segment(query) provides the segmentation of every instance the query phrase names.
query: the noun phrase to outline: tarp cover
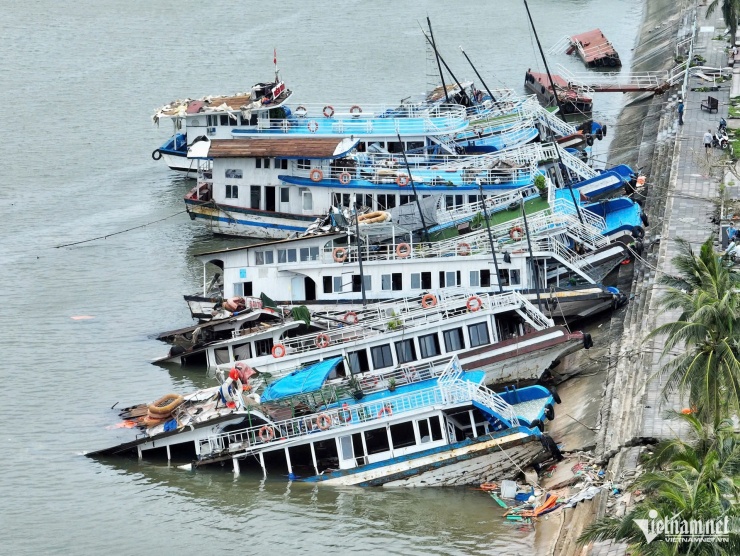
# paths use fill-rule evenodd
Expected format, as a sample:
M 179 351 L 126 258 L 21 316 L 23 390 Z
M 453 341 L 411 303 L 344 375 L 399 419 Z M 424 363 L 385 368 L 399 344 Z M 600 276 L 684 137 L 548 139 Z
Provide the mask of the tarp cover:
M 392 216 L 393 223 L 410 230 L 419 230 L 423 228 L 422 219 L 416 202 L 412 202 L 389 209 Z M 418 200 L 422 210 L 424 222 L 428 228 L 438 224 L 437 219 L 437 204 L 439 201 L 439 195 L 432 195 L 432 196 Z
M 261 402 L 267 402 L 274 401 L 293 396 L 312 392 L 320 390 L 329 374 L 342 362 L 342 357 L 335 357 L 337 358 L 328 359 L 310 366 L 298 370 L 278 380 L 267 387 L 261 396 Z

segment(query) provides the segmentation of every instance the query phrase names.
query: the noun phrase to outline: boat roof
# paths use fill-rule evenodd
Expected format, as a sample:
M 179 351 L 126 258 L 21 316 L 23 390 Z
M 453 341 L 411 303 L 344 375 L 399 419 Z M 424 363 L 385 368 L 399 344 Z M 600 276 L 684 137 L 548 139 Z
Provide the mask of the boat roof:
M 320 390 L 329 374 L 342 362 L 343 358 L 339 357 L 331 358 L 298 370 L 270 384 L 263 392 L 260 397 L 262 403 L 276 401 L 301 394 L 306 394 Z
M 359 139 L 343 138 L 286 138 L 274 139 L 251 138 L 249 139 L 224 139 L 211 141 L 208 156 L 212 158 L 265 158 L 263 157 L 290 159 L 334 159 L 346 156 L 359 143 Z
M 164 117 L 183 116 L 206 112 L 227 111 L 237 111 L 248 107 L 252 110 L 264 110 L 271 109 L 281 106 L 292 95 L 292 91 L 284 87 L 275 100 L 267 104 L 256 105 L 251 96 L 251 91 L 235 93 L 234 95 L 209 95 L 196 99 L 179 99 L 171 102 L 157 110 L 156 116 Z M 274 87 L 283 83 L 260 83 L 252 87 Z
M 338 232 L 328 232 L 321 234 L 315 234 L 310 236 L 306 236 L 276 240 L 233 247 L 198 253 L 194 255 L 197 258 L 222 253 L 226 253 L 239 251 L 247 249 L 258 248 L 268 245 L 281 245 L 314 238 L 326 238 L 330 239 L 334 237 L 346 237 L 346 232 L 336 233 Z
M 588 63 L 597 59 L 612 55 L 617 54 L 610 41 L 606 38 L 601 30 L 597 28 L 580 34 L 572 35 L 570 39 L 572 43 L 580 43 L 584 50 L 584 61 Z

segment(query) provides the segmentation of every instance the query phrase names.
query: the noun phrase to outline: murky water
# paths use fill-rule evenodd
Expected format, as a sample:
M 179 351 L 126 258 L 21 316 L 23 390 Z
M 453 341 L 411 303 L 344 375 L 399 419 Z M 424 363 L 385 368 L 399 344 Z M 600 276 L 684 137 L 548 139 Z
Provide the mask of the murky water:
M 0 278 L 3 285 L 1 350 L 4 394 L 0 414 L 4 452 L 0 460 L 0 554 L 211 554 L 223 550 L 246 553 L 532 554 L 532 531 L 507 524 L 489 497 L 479 490 L 372 490 L 321 488 L 289 483 L 282 477 L 240 476 L 211 469 L 190 473 L 160 465 L 88 460 L 81 453 L 115 443 L 121 431 L 106 430 L 116 419 L 114 403 L 134 403 L 211 384 L 201 371 L 156 368 L 148 362 L 168 349 L 151 337 L 157 332 L 189 324 L 189 315 L 180 295 L 199 289 L 202 270 L 191 254 L 223 244 L 185 215 L 182 197 L 191 185 L 149 158 L 171 130 L 153 126 L 149 117 L 158 106 L 179 97 L 237 92 L 271 76 L 274 46 L 282 76 L 295 91 L 295 102 L 349 101 L 390 102 L 427 89 L 429 67 L 419 25 L 428 14 L 443 55 L 461 79 L 474 76 L 457 49 L 461 43 L 491 87 L 509 86 L 521 90 L 525 68 L 542 69 L 521 1 L 473 2 L 284 2 L 270 6 L 221 2 L 78 1 L 74 3 L 34 0 L 4 5 L 1 21 L 0 64 L 4 150 L 0 204 Z M 530 5 L 545 48 L 566 34 L 601 27 L 628 64 L 641 12 L 641 0 L 531 0 Z M 610 125 L 617 119 L 621 94 L 597 97 L 596 116 Z M 580 63 L 558 53 L 549 60 L 582 72 Z M 101 237 L 107 238 L 57 249 L 57 245 Z

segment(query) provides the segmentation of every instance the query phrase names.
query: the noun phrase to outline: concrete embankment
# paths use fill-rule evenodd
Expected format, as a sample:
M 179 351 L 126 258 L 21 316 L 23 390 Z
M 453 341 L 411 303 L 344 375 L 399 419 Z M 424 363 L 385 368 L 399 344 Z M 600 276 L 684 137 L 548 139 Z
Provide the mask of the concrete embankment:
M 660 394 L 662 387 L 658 376 L 660 344 L 644 344 L 645 333 L 665 321 L 670 315 L 658 317 L 656 275 L 670 268 L 670 260 L 675 250 L 675 237 L 686 237 L 687 227 L 693 226 L 696 232 L 690 239 L 701 242 L 709 235 L 704 226 L 697 226 L 693 219 L 705 217 L 710 224 L 711 206 L 677 202 L 673 197 L 678 185 L 699 175 L 693 141 L 701 142 L 701 133 L 694 137 L 688 120 L 696 118 L 706 127 L 699 97 L 707 94 L 693 93 L 686 98 L 686 127 L 679 129 L 676 112 L 677 92 L 675 88 L 661 96 L 634 93 L 628 96 L 616 127 L 616 133 L 609 155 L 609 165 L 624 163 L 635 169 L 642 168 L 647 180 L 643 207 L 649 221 L 642 256 L 634 264 L 621 268 L 618 288 L 629 291 L 630 303 L 615 312 L 594 336 L 600 342 L 607 342 L 608 348 L 596 357 L 596 368 L 590 377 L 576 379 L 561 386 L 562 396 L 585 391 L 578 383 L 585 380 L 591 396 L 598 399 L 598 412 L 590 399 L 583 403 L 590 408 L 580 425 L 555 436 L 566 450 L 590 450 L 596 462 L 606 466 L 605 480 L 618 484 L 635 473 L 641 446 L 677 432 L 664 417 L 665 409 L 678 407 L 680 401 L 675 397 L 662 404 Z M 725 28 L 717 9 L 708 23 L 705 16 L 706 8 L 691 1 L 647 0 L 631 72 L 668 70 L 674 66 L 678 44 L 692 33 L 694 14 L 699 15 L 699 25 L 716 26 L 717 32 L 705 32 L 696 45 L 710 65 L 721 66 L 726 58 L 721 51 L 726 44 L 710 40 Z M 584 551 L 576 542 L 584 527 L 601 515 L 622 515 L 630 500 L 629 495 L 614 497 L 610 489 L 605 489 L 593 499 L 581 502 L 574 508 L 555 513 L 537 528 L 537 553 L 558 555 L 583 554 L 610 556 L 625 554 L 625 546 L 600 543 Z M 711 182 L 698 187 L 707 200 L 714 194 Z M 691 138 L 690 146 L 680 144 L 684 133 Z M 570 366 L 583 362 L 572 358 Z

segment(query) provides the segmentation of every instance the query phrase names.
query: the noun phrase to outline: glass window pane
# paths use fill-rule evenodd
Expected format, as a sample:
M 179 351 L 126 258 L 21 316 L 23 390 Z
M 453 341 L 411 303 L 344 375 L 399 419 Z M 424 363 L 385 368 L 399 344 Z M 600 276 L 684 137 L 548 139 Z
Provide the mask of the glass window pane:
M 412 273 L 411 276 L 411 289 L 421 289 L 421 275 L 418 273 Z
M 284 249 L 279 249 L 278 252 L 278 263 L 286 263 L 287 261 L 287 251 Z
M 340 276 L 338 277 L 333 277 L 333 286 L 334 292 L 341 292 L 343 288 L 342 287 L 342 277 Z
M 273 264 L 274 262 L 274 252 L 271 250 L 265 252 L 265 264 Z
M 285 187 L 281 187 L 283 188 L 280 188 L 280 201 L 286 203 L 290 202 L 290 188 Z
M 479 273 L 478 271 L 470 271 L 470 286 L 473 287 L 478 287 L 480 286 Z
M 288 262 L 296 262 L 297 260 L 297 254 L 296 249 L 289 249 L 288 252 Z
M 381 289 L 384 290 L 390 290 L 391 288 L 391 276 L 387 274 L 381 276 Z

